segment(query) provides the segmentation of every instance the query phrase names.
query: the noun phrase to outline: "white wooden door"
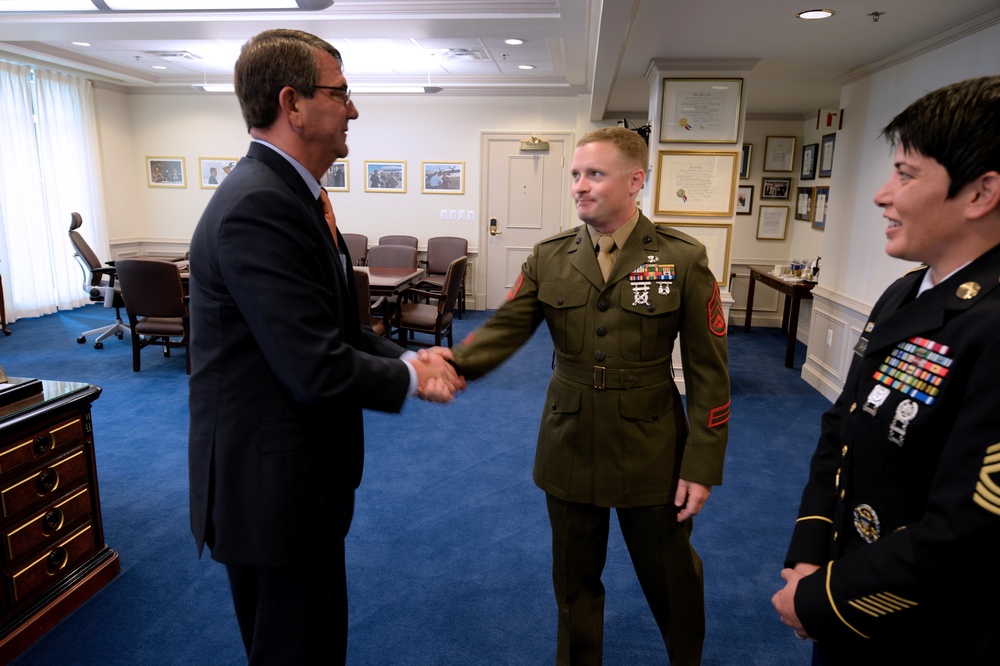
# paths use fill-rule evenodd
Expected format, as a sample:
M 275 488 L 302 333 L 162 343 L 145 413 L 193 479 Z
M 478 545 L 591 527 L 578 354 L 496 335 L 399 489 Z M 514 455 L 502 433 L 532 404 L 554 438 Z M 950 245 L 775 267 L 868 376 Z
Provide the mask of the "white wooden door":
M 521 151 L 521 142 L 533 135 L 529 132 L 482 132 L 482 170 L 485 186 L 480 224 L 480 261 L 485 263 L 485 270 L 481 267 L 480 277 L 485 276 L 486 309 L 495 309 L 503 303 L 535 243 L 579 222 L 569 217 L 572 206 L 569 171 L 574 147 L 573 133 L 569 132 L 535 133 L 538 138 L 549 143 L 548 151 Z

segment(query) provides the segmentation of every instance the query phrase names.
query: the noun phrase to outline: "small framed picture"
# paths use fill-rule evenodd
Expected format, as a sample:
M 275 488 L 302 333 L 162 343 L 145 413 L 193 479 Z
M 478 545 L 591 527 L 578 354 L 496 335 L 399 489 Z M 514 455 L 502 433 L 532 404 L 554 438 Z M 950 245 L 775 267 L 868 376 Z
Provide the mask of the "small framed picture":
M 749 179 L 751 154 L 752 150 L 752 144 L 743 144 L 742 147 L 741 159 L 739 177 L 741 179 Z
M 347 192 L 350 190 L 349 171 L 349 160 L 335 161 L 328 169 L 320 180 L 321 185 L 329 192 Z
M 209 157 L 207 158 L 199 157 L 200 188 L 216 189 L 235 166 L 239 158 Z
M 147 185 L 151 187 L 186 188 L 185 162 L 183 157 L 146 157 Z
M 752 210 L 754 185 L 740 185 L 737 189 L 735 212 L 736 215 L 750 215 Z
M 813 180 L 816 176 L 818 148 L 818 144 L 810 144 L 803 146 L 801 160 L 800 180 Z
M 796 138 L 793 136 L 768 136 L 766 140 L 763 171 L 768 172 L 791 172 L 793 167 L 794 153 Z
M 803 221 L 812 221 L 813 218 L 814 188 L 808 187 L 798 187 L 797 190 L 796 200 L 795 219 Z
M 761 205 L 759 209 L 759 214 L 756 238 L 759 240 L 784 240 L 786 235 L 787 219 L 789 207 L 785 206 Z
M 465 189 L 464 184 L 464 162 L 426 162 L 422 162 L 422 193 L 439 194 L 463 194 Z
M 369 161 L 365 160 L 365 192 L 383 192 L 406 193 L 406 161 Z
M 829 186 L 814 187 L 814 213 L 812 221 L 812 228 L 818 230 L 825 230 L 829 200 Z
M 762 183 L 761 200 L 789 200 L 792 178 L 763 178 Z
M 819 177 L 830 177 L 832 173 L 836 133 L 822 136 L 819 169 Z

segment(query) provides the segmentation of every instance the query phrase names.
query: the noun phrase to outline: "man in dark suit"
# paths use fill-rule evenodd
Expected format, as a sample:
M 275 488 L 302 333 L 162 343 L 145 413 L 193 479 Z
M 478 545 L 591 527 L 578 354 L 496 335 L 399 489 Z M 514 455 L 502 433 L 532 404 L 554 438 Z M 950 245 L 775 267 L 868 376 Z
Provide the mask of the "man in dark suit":
M 445 401 L 463 384 L 441 358 L 409 353 L 360 325 L 352 265 L 319 181 L 334 160 L 347 156 L 347 123 L 359 116 L 348 91 L 338 51 L 313 35 L 294 30 L 269 30 L 247 41 L 235 66 L 235 88 L 252 141 L 248 153 L 218 187 L 194 232 L 190 252 L 191 348 L 189 469 L 192 530 L 200 550 L 207 543 L 213 558 L 226 565 L 239 624 L 250 664 L 294 664 L 345 663 L 347 639 L 347 607 L 344 540 L 350 525 L 363 462 L 363 408 L 398 412 L 409 394 Z
M 573 193 L 579 218 L 586 223 L 536 244 L 506 302 L 491 319 L 453 350 L 453 360 L 461 375 L 472 380 L 493 369 L 520 347 L 545 320 L 555 346 L 554 370 L 543 411 L 533 473 L 534 482 L 545 491 L 552 530 L 553 578 L 558 611 L 557 663 L 587 666 L 602 663 L 604 588 L 600 578 L 605 564 L 611 507 L 615 509 L 635 569 L 674 666 L 699 665 L 705 628 L 702 565 L 689 540 L 693 520 L 721 480 L 729 417 L 726 327 L 717 282 L 709 267 L 705 247 L 687 235 L 649 221 L 636 207 L 636 197 L 644 182 L 649 149 L 638 134 L 620 127 L 593 131 L 578 142 L 572 165 Z M 686 384 L 687 416 L 672 374 L 672 355 L 678 334 Z M 600 264 L 611 264 L 605 276 Z
M 886 220 L 887 254 L 924 264 L 893 283 L 876 302 L 859 340 L 842 394 L 823 418 L 822 429 L 782 573 L 786 586 L 772 597 L 782 621 L 800 637 L 815 640 L 815 664 L 1000 664 L 1000 579 L 995 572 L 1000 553 L 1000 313 L 1000 75 L 963 81 L 927 94 L 894 118 L 882 133 L 895 145 L 895 173 L 874 197 Z

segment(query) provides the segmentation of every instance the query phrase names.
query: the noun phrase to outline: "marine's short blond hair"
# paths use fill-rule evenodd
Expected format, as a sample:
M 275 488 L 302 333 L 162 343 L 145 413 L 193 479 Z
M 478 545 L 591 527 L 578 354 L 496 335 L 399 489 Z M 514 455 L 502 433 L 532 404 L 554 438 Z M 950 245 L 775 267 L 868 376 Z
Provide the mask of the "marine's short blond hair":
M 648 159 L 648 146 L 638 133 L 623 127 L 607 127 L 591 131 L 579 140 L 576 145 L 579 147 L 590 143 L 603 142 L 611 143 L 624 156 L 632 167 L 645 171 Z

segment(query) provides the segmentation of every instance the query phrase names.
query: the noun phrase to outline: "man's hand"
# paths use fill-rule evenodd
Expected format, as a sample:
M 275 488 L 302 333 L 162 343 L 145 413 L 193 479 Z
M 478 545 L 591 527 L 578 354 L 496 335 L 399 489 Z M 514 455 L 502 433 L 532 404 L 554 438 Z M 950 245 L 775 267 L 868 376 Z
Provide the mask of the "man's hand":
M 445 355 L 440 353 L 433 353 L 428 350 L 419 350 L 416 358 L 409 361 L 413 366 L 417 374 L 418 382 L 417 396 L 422 399 L 435 402 L 448 402 L 453 399 L 454 395 L 465 388 L 466 384 L 464 379 L 458 375 L 454 367 L 445 360 Z
M 675 506 L 681 509 L 678 513 L 677 521 L 682 522 L 696 515 L 700 512 L 711 493 L 711 486 L 701 483 L 691 482 L 680 478 L 674 501 Z
M 809 637 L 802 624 L 797 616 L 794 605 L 794 598 L 798 583 L 803 578 L 820 569 L 818 565 L 807 563 L 797 563 L 793 569 L 786 568 L 782 570 L 781 575 L 786 582 L 785 587 L 773 595 L 772 603 L 778 612 L 782 623 L 794 630 L 797 637 L 804 640 Z

